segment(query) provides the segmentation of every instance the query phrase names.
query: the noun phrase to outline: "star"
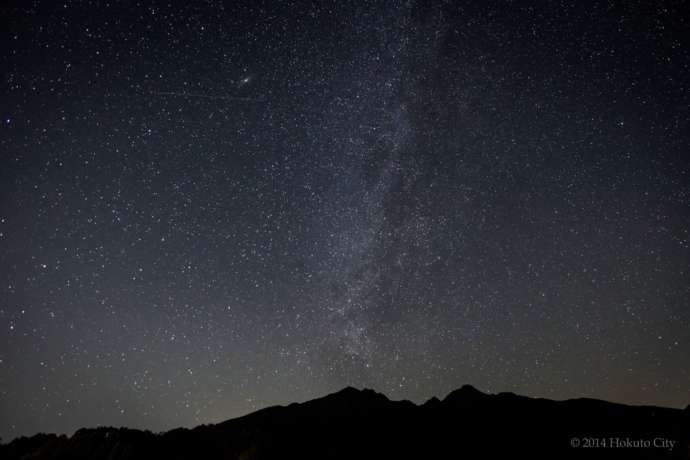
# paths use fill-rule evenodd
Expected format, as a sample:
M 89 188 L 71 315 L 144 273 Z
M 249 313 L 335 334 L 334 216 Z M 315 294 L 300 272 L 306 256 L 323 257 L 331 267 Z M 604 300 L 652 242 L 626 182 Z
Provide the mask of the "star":
M 245 76 L 239 80 L 237 86 L 241 88 L 242 87 L 248 84 L 252 81 L 252 77 L 250 76 Z

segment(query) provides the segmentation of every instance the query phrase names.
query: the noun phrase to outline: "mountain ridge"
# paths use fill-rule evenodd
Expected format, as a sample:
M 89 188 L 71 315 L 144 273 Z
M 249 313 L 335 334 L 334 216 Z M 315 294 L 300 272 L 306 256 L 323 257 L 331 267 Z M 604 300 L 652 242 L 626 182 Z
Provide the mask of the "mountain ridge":
M 273 406 L 217 423 L 156 433 L 128 428 L 100 427 L 79 429 L 72 436 L 44 434 L 18 438 L 0 446 L 0 459 L 73 459 L 210 458 L 264 459 L 284 458 L 407 458 L 479 456 L 502 457 L 523 454 L 539 458 L 554 457 L 569 458 L 689 458 L 690 410 L 651 406 L 635 406 L 588 398 L 569 399 L 561 401 L 523 396 L 507 392 L 495 394 L 485 393 L 470 385 L 464 385 L 440 399 L 433 397 L 420 404 L 405 400 L 391 400 L 386 395 L 367 388 L 359 389 L 349 386 L 330 394 L 304 402 Z M 620 447 L 631 439 L 641 441 L 646 447 Z M 601 447 L 602 442 L 616 447 Z M 582 447 L 583 443 L 592 444 L 591 448 Z

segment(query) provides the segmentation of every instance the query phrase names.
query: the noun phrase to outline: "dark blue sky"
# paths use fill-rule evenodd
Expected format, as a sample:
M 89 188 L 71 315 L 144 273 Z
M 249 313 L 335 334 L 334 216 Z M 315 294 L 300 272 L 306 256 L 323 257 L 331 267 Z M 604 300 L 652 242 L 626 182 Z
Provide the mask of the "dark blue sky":
M 3 439 L 39 432 L 70 432 L 81 426 L 120 425 L 158 430 L 221 421 L 265 406 L 309 399 L 348 385 L 371 387 L 392 397 L 421 401 L 468 383 L 488 392 L 506 391 L 558 399 L 587 396 L 627 403 L 683 407 L 690 402 L 690 277 L 688 17 L 677 2 L 533 2 L 304 2 L 7 2 L 0 9 L 0 425 Z

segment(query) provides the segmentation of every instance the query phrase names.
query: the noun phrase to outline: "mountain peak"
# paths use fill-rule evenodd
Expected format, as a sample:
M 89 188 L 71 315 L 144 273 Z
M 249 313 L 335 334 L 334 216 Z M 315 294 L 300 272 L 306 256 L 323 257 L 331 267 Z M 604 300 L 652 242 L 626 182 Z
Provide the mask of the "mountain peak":
M 471 385 L 469 384 L 465 384 L 458 390 L 460 391 L 476 393 L 483 393 Z
M 438 405 L 442 403 L 441 402 L 436 396 L 433 396 L 421 405 L 428 408 L 429 407 L 438 407 Z
M 335 394 L 358 394 L 364 391 L 352 386 L 347 386 L 344 388 L 334 393 Z
M 460 403 L 464 403 L 472 401 L 476 401 L 484 398 L 489 396 L 489 395 L 480 391 L 471 385 L 465 384 L 460 388 L 453 391 L 444 399 L 444 402 Z
M 327 398 L 350 399 L 355 398 L 363 400 L 383 400 L 388 401 L 388 398 L 384 395 L 373 390 L 368 388 L 359 389 L 352 386 L 348 386 L 340 390 L 325 397 Z

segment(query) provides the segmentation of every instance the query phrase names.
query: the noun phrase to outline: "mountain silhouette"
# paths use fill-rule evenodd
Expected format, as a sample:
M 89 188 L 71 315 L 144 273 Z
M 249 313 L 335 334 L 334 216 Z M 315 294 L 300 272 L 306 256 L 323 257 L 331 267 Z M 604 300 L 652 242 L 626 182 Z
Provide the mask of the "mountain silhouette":
M 578 458 L 669 458 L 690 459 L 690 406 L 686 410 L 646 406 L 630 406 L 591 399 L 558 401 L 531 398 L 508 393 L 488 394 L 466 385 L 450 393 L 445 399 L 432 398 L 420 406 L 408 401 L 391 401 L 386 396 L 369 389 L 360 390 L 350 387 L 324 397 L 301 403 L 271 407 L 214 425 L 204 425 L 191 429 L 180 428 L 160 434 L 124 428 L 103 427 L 79 430 L 72 436 L 45 434 L 19 438 L 0 446 L 0 459 L 128 460 L 133 459 L 424 459 L 535 458 L 565 459 Z

